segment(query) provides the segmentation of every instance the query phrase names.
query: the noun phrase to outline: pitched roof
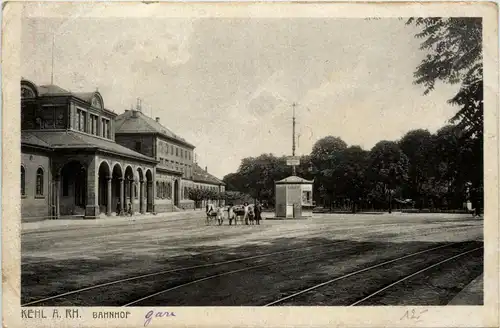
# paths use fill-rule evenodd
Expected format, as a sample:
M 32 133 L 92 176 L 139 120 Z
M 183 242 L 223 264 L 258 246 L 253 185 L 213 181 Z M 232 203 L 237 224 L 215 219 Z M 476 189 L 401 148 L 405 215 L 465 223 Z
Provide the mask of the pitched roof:
M 286 178 L 275 182 L 277 184 L 311 184 L 314 182 L 299 177 L 297 176 L 290 176 Z
M 74 131 L 21 131 L 21 140 L 22 144 L 49 147 L 56 150 L 59 149 L 83 149 L 94 148 L 119 155 L 152 162 L 156 162 L 156 160 L 152 158 L 139 153 L 118 144 L 113 141 L 95 137 Z
M 225 183 L 209 173 L 200 167 L 198 164 L 194 164 L 193 167 L 193 181 L 198 182 L 206 183 L 210 184 L 225 185 Z
M 183 138 L 173 132 L 155 120 L 149 117 L 140 111 L 132 110 L 126 110 L 125 113 L 118 115 L 115 119 L 115 134 L 124 134 L 147 133 L 157 133 L 194 149 L 196 147 Z
M 98 93 L 102 102 L 102 97 L 98 91 L 90 92 L 72 92 L 53 84 L 43 85 L 36 85 L 32 82 L 28 80 L 22 80 L 21 83 L 27 83 L 35 87 L 39 97 L 62 96 L 72 96 L 79 99 L 84 101 L 90 104 L 94 96 Z M 114 112 L 105 108 L 103 109 L 116 115 Z
M 89 103 L 91 103 L 92 98 L 93 98 L 96 93 L 97 92 L 80 92 L 76 93 L 72 93 L 72 95 L 76 97 Z
M 51 148 L 51 145 L 41 139 L 36 137 L 35 135 L 27 133 L 21 133 L 21 144 L 25 144 L 40 147 L 47 148 Z
M 56 85 L 41 85 L 37 87 L 39 95 L 39 96 L 54 95 L 71 95 L 71 92 L 60 87 Z

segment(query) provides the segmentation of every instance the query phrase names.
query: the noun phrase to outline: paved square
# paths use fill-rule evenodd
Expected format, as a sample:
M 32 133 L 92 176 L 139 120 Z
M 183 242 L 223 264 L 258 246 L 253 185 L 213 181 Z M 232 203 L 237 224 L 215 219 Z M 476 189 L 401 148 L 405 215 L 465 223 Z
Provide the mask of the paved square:
M 437 263 L 442 263 L 375 295 L 360 305 L 387 304 L 444 305 L 482 273 L 483 263 L 482 247 L 483 231 L 483 220 L 466 215 L 432 214 L 359 214 L 355 215 L 319 214 L 308 220 L 264 220 L 260 226 L 227 226 L 206 226 L 203 212 L 188 212 L 174 216 L 106 222 L 24 231 L 22 237 L 22 305 L 46 299 L 33 305 L 162 305 L 266 305 L 287 297 L 275 305 L 349 305 L 388 285 Z M 302 291 L 339 277 L 343 278 L 306 292 Z M 342 277 L 361 270 L 352 276 Z M 87 290 L 72 293 L 83 288 Z

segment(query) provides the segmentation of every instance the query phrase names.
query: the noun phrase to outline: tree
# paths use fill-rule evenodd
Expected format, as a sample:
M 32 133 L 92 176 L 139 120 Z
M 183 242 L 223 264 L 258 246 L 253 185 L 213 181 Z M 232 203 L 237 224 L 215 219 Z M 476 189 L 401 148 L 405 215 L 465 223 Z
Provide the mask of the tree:
M 427 52 L 427 56 L 417 68 L 414 74 L 415 83 L 425 86 L 424 94 L 427 94 L 433 90 L 436 82 L 441 81 L 445 83 L 455 84 L 460 83 L 459 92 L 448 102 L 459 107 L 458 111 L 450 120 L 458 129 L 462 130 L 460 143 L 470 150 L 462 154 L 474 163 L 469 166 L 468 173 L 474 175 L 473 190 L 483 190 L 483 97 L 482 19 L 474 17 L 466 18 L 451 17 L 453 18 L 410 18 L 406 24 L 414 24 L 423 30 L 415 36 L 422 39 L 421 48 Z
M 253 198 L 272 204 L 274 204 L 274 182 L 284 178 L 290 174 L 290 168 L 286 166 L 286 161 L 284 157 L 277 157 L 271 154 L 261 154 L 260 156 L 244 158 L 241 162 L 239 169 L 236 173 L 227 175 L 223 178 L 228 187 L 228 190 L 239 191 L 248 194 Z
M 336 169 L 340 162 L 342 152 L 347 148 L 347 144 L 340 138 L 331 136 L 327 136 L 319 140 L 314 144 L 310 157 L 310 161 L 313 169 L 316 173 L 315 193 L 319 193 L 323 199 L 327 198 L 331 207 L 336 197 L 337 188 L 336 187 L 337 173 Z
M 205 199 L 205 195 L 206 197 L 204 190 L 201 189 L 189 188 L 188 187 L 188 191 L 187 195 L 189 199 L 194 201 L 195 205 L 195 208 L 197 208 L 201 207 L 200 202 Z
M 405 192 L 412 200 L 416 201 L 420 208 L 424 207 L 423 190 L 423 186 L 427 184 L 428 180 L 431 176 L 430 169 L 432 153 L 432 136 L 429 130 L 411 130 L 399 141 L 399 145 L 404 154 L 409 158 L 408 183 Z
M 340 160 L 337 168 L 336 169 L 337 182 L 336 187 L 338 191 L 349 199 L 352 213 L 355 213 L 356 209 L 356 205 L 359 205 L 359 201 L 366 195 L 366 184 L 365 173 L 367 166 L 368 153 L 358 146 L 351 146 L 341 152 Z
M 422 32 L 415 34 L 417 38 L 424 39 L 420 48 L 427 52 L 427 56 L 417 68 L 414 74 L 415 83 L 425 86 L 424 94 L 431 92 L 438 80 L 447 83 L 453 84 L 461 83 L 460 90 L 449 102 L 462 107 L 451 120 L 464 130 L 468 136 L 477 136 L 482 133 L 483 125 L 483 97 L 482 30 L 482 18 L 474 18 L 452 17 L 450 18 L 410 18 L 406 24 L 414 24 L 422 28 Z
M 380 199 L 383 197 L 388 198 L 389 208 L 388 207 L 390 213 L 392 210 L 392 199 L 394 191 L 399 187 L 400 187 L 408 180 L 408 172 L 409 162 L 407 156 L 402 152 L 397 143 L 390 141 L 380 141 L 371 149 L 369 156 L 369 165 L 367 170 L 367 174 L 372 184 L 372 195 Z

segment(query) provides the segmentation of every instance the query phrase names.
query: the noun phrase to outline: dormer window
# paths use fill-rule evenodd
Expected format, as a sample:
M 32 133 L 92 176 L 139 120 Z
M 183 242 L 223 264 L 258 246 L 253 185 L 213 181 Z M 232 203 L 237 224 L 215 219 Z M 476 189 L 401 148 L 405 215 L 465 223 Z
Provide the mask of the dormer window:
M 26 86 L 21 86 L 21 98 L 24 99 L 35 98 L 35 92 L 30 88 Z
M 102 109 L 103 109 L 103 105 L 101 99 L 96 95 L 94 95 L 91 100 L 91 106 L 95 108 Z

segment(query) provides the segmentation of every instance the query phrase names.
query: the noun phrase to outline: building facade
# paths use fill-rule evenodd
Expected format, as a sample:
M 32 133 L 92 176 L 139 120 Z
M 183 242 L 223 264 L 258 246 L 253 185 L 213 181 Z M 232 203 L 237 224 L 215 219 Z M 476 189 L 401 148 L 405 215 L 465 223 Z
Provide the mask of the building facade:
M 98 91 L 86 93 L 74 93 L 54 85 L 37 85 L 23 78 L 21 86 L 21 179 L 22 217 L 24 221 L 73 216 L 92 218 L 120 215 L 130 210 L 135 214 L 166 212 L 194 208 L 194 202 L 188 198 L 188 188 L 208 188 L 224 192 L 224 183 L 201 169 L 194 161 L 194 146 L 162 125 L 139 110 L 128 110 L 119 115 L 105 108 L 103 98 Z
M 72 93 L 54 85 L 38 86 L 28 80 L 21 80 L 21 194 L 22 202 L 21 215 L 24 220 L 78 216 L 89 218 L 123 213 L 129 203 L 133 212 L 138 213 L 154 212 L 156 160 L 118 144 L 114 140 L 115 113 L 105 108 L 103 99 L 99 92 L 81 93 Z
M 193 200 L 189 199 L 188 192 L 189 188 L 198 188 L 202 185 L 222 191 L 224 183 L 211 175 L 209 179 L 203 177 L 209 173 L 200 174 L 201 170 L 194 160 L 194 152 L 195 146 L 162 125 L 159 118 L 153 119 L 144 114 L 139 108 L 128 110 L 115 118 L 115 134 L 116 142 L 157 160 L 155 184 L 156 188 L 155 201 L 157 212 L 167 212 L 179 209 L 193 209 L 195 205 Z

